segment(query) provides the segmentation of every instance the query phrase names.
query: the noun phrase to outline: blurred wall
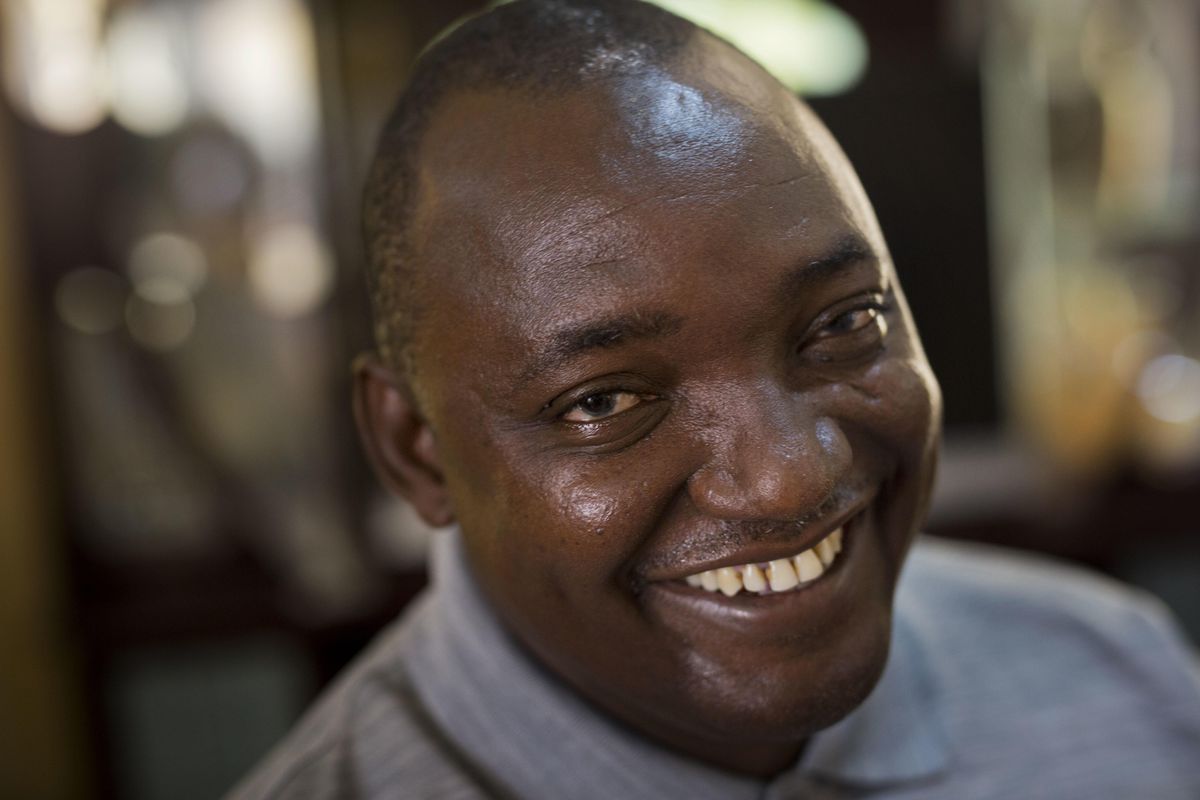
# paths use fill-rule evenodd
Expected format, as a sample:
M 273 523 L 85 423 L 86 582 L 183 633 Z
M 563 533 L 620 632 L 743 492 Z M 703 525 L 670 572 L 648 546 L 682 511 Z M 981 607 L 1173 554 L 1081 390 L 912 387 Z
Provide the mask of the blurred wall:
M 0 668 L 0 797 L 186 800 L 216 795 L 279 737 L 307 702 L 420 587 L 423 531 L 406 508 L 380 491 L 359 453 L 348 410 L 349 360 L 370 343 L 359 242 L 359 190 L 378 130 L 420 48 L 456 17 L 484 6 L 484 0 L 82 0 L 73 4 L 0 0 L 0 9 L 92 9 L 53 34 L 88 51 L 119 50 L 127 79 L 157 74 L 187 98 L 166 121 L 160 104 L 97 106 L 86 90 L 39 122 L 21 81 L 10 81 L 0 142 Z M 946 397 L 948 447 L 932 529 L 937 533 L 1025 547 L 1084 561 L 1149 586 L 1183 610 L 1196 607 L 1198 576 L 1194 475 L 1172 471 L 1173 487 L 1149 486 L 1117 451 L 1084 481 L 1006 434 L 1006 409 L 998 405 L 995 335 L 1016 323 L 994 304 L 993 237 L 1013 219 L 986 205 L 990 189 L 1008 179 L 1015 209 L 1029 211 L 1023 170 L 1051 174 L 1021 152 L 987 173 L 986 138 L 1020 142 L 988 128 L 979 49 L 990 28 L 983 6 L 1051 9 L 1051 4 L 950 0 L 797 2 L 757 2 L 758 7 L 837 7 L 854 22 L 868 48 L 868 66 L 855 85 L 811 101 L 844 146 L 873 200 Z M 266 100 L 291 92 L 310 129 L 303 151 L 281 165 L 273 136 L 295 143 Z M 1084 163 L 1093 133 L 1057 140 L 1061 165 Z M 1176 293 L 1199 298 L 1196 248 L 1173 257 L 1188 280 Z M 1000 70 L 1027 65 L 1018 35 Z M 1071 8 L 1140 6 L 1135 0 L 1090 0 Z M 1021 112 L 1004 118 L 1034 139 Z M 1032 103 L 1024 77 L 1007 85 Z M 1054 420 L 1086 419 L 1068 406 Z M 678 9 L 714 5 L 671 0 Z M 1073 42 L 1069 24 L 1056 39 Z
M 64 559 L 50 487 L 44 398 L 38 396 L 40 365 L 31 328 L 34 321 L 15 221 L 22 217 L 12 191 L 8 130 L 0 116 L 0 798 L 74 798 L 87 796 L 88 777 L 76 648 L 65 625 L 69 611 Z

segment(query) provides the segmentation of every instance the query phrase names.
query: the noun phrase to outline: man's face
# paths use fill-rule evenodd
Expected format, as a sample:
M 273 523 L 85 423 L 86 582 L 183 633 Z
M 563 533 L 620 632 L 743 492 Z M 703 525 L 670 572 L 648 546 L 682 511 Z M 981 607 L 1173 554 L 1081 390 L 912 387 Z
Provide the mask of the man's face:
M 583 695 L 632 726 L 694 755 L 750 772 L 774 769 L 810 734 L 844 716 L 868 694 L 885 663 L 894 586 L 904 554 L 925 510 L 938 429 L 939 397 L 870 207 L 842 154 L 806 110 L 750 63 L 718 43 L 700 39 L 690 66 L 546 98 L 500 93 L 460 93 L 443 102 L 426 136 L 416 234 L 428 280 L 415 350 L 417 389 L 474 572 L 487 597 L 519 642 Z M 687 577 L 729 566 L 750 586 L 748 567 L 797 556 L 840 527 L 845 545 L 819 578 L 791 591 L 726 593 L 688 584 Z

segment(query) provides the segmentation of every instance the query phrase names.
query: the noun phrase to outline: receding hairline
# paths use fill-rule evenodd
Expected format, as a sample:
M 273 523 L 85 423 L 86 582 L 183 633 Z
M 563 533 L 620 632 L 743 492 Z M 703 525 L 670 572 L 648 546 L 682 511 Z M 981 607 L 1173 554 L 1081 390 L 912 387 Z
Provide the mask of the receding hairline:
M 416 167 L 429 121 L 450 93 L 469 88 L 519 88 L 526 92 L 551 93 L 669 62 L 700 28 L 655 6 L 633 0 L 523 0 L 503 5 L 468 20 L 423 53 L 382 132 L 364 191 L 363 222 L 376 342 L 384 358 L 396 366 L 410 367 L 407 347 L 420 310 L 408 234 L 416 185 Z
M 723 39 L 661 9 L 633 0 L 529 0 L 506 5 L 469 21 L 432 47 L 424 56 L 381 137 L 364 198 L 364 220 L 377 347 L 392 365 L 412 374 L 412 344 L 422 312 L 423 284 L 434 277 L 422 266 L 413 227 L 423 189 L 419 174 L 424 164 L 430 128 L 451 99 L 473 93 L 493 95 L 502 91 L 535 103 L 577 90 L 619 91 L 622 82 L 656 72 L 669 74 L 689 86 L 706 84 L 704 73 L 717 67 L 703 57 L 712 45 L 727 51 L 762 75 L 762 82 L 735 75 L 737 90 L 719 92 L 735 105 L 747 106 L 745 94 L 770 86 L 803 105 L 755 62 Z M 566 68 L 552 57 L 564 49 L 558 41 L 545 53 L 530 56 L 513 48 L 523 33 L 506 28 L 503 15 L 509 10 L 524 12 L 522 25 L 542 12 L 595 21 L 599 27 L 576 30 L 579 47 L 568 53 Z M 630 27 L 631 22 L 653 21 L 655 29 L 650 35 Z M 463 63 L 464 56 L 481 52 L 481 63 Z

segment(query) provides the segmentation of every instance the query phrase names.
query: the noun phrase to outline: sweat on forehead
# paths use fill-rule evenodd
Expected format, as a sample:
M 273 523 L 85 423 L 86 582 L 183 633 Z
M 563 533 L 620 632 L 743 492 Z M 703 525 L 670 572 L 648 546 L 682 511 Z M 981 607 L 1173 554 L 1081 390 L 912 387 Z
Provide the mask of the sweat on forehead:
M 547 96 L 587 86 L 626 80 L 631 91 L 646 75 L 668 68 L 699 31 L 693 24 L 638 0 L 517 0 L 466 21 L 422 55 L 405 90 L 383 130 L 364 194 L 364 228 L 377 342 L 386 359 L 397 365 L 419 316 L 420 276 L 415 268 L 416 254 L 411 233 L 422 147 L 432 119 L 448 97 L 468 92 L 510 91 Z M 661 124 L 662 118 L 658 114 L 642 121 L 647 125 Z
M 428 129 L 417 169 L 414 200 L 409 217 L 409 240 L 422 277 L 476 296 L 495 296 L 507 289 L 514 270 L 541 281 L 563 281 L 567 270 L 620 258 L 633 242 L 627 215 L 664 201 L 679 206 L 686 200 L 717 201 L 748 190 L 799 178 L 817 168 L 807 127 L 775 119 L 795 112 L 790 95 L 774 104 L 747 108 L 740 97 L 729 97 L 725 87 L 715 87 L 688 67 L 674 74 L 655 70 L 597 88 L 565 92 L 545 100 L 507 92 L 463 92 L 446 99 Z M 783 161 L 763 158 L 769 152 L 781 153 Z M 677 234 L 670 229 L 655 232 L 665 238 Z

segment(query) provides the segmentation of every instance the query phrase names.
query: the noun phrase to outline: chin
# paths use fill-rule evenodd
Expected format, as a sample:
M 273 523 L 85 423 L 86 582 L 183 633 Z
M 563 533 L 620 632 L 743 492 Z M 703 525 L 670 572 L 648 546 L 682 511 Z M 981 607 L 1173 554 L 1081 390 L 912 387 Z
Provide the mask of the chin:
M 802 753 L 807 741 L 815 734 L 843 720 L 866 700 L 881 678 L 888 659 L 890 620 L 885 619 L 873 630 L 838 644 L 851 645 L 851 650 L 821 654 L 736 679 L 698 657 L 691 658 L 671 698 L 660 695 L 641 705 L 641 714 L 632 713 L 637 706 L 626 704 L 616 707 L 606 704 L 610 711 L 646 735 L 675 750 L 727 770 L 766 777 L 788 769 Z
M 806 668 L 806 663 L 793 670 L 783 669 L 759 675 L 738 688 L 710 698 L 707 725 L 709 735 L 728 740 L 733 736 L 743 741 L 780 742 L 803 742 L 816 733 L 839 722 L 864 702 L 876 686 L 886 666 L 890 642 L 890 624 L 886 621 L 876 630 L 848 642 L 836 658 L 825 660 L 818 669 Z

